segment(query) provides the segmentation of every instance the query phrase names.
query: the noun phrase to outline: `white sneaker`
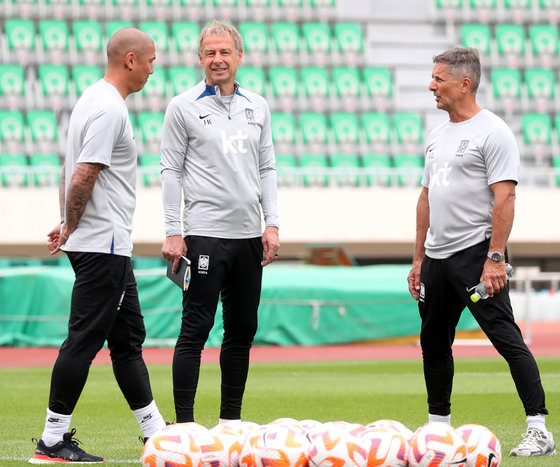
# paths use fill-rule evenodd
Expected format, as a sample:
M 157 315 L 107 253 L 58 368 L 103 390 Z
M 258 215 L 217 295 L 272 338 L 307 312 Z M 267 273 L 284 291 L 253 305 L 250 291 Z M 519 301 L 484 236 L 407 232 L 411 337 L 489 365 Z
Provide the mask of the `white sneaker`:
M 529 428 L 526 433 L 522 435 L 523 441 L 516 447 L 511 450 L 509 456 L 527 457 L 540 456 L 549 456 L 556 455 L 556 449 L 552 434 L 549 432 L 545 434 L 543 431 L 535 428 Z

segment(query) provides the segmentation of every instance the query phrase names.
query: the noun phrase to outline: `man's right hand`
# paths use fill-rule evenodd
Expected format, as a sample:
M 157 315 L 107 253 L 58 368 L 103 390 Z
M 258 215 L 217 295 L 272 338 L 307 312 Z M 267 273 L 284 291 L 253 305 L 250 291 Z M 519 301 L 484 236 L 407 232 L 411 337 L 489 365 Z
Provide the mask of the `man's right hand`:
M 173 262 L 173 267 L 172 271 L 174 274 L 177 272 L 181 255 L 186 257 L 187 253 L 187 247 L 185 242 L 183 238 L 179 235 L 174 236 L 170 236 L 165 239 L 161 252 L 163 257 L 168 261 Z
M 409 290 L 410 293 L 415 300 L 418 300 L 420 297 L 420 282 L 421 262 L 416 262 L 418 263 L 413 263 L 412 269 L 409 273 L 407 278 Z

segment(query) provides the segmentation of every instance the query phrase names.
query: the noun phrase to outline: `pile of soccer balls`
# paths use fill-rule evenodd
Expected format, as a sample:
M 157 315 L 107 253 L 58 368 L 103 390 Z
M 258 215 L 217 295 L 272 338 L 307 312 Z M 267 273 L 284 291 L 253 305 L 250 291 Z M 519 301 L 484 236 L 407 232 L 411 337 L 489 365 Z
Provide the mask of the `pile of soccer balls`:
M 264 425 L 247 422 L 225 422 L 210 429 L 195 423 L 169 425 L 161 429 L 146 442 L 142 456 L 143 466 L 148 467 L 308 467 L 322 466 L 327 467 L 382 466 L 393 467 L 419 466 L 494 467 L 500 464 L 502 454 L 499 440 L 492 431 L 480 425 L 470 424 L 454 429 L 445 423 L 429 423 L 413 432 L 398 421 L 390 420 L 379 420 L 364 426 L 340 421 L 323 423 L 312 420 L 296 420 L 289 418 L 281 418 Z

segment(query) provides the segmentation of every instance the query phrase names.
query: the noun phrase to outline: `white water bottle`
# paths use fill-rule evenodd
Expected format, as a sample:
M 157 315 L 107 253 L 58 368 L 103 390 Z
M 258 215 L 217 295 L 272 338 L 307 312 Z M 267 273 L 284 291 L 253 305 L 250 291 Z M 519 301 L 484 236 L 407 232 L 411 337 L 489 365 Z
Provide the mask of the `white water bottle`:
M 489 297 L 488 293 L 486 289 L 485 282 L 481 282 L 473 288 L 467 289 L 470 291 L 474 291 L 470 297 L 471 301 L 475 303 L 482 299 L 483 301 Z M 508 263 L 506 263 L 506 275 L 509 280 L 514 274 L 514 268 Z

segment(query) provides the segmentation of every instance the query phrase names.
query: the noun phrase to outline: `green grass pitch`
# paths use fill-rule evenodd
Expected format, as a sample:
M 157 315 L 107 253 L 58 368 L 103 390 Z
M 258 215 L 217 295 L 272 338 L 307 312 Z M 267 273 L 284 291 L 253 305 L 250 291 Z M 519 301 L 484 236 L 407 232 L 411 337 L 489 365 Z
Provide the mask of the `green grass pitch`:
M 243 419 L 263 424 L 280 417 L 291 417 L 297 419 L 315 419 L 322 422 L 340 420 L 365 424 L 383 418 L 397 419 L 413 430 L 426 422 L 426 398 L 421 362 L 414 360 L 388 360 L 308 363 L 252 363 L 244 402 Z M 504 454 L 501 466 L 560 466 L 560 456 L 526 459 L 506 457 L 510 449 L 520 441 L 525 428 L 525 417 L 506 363 L 500 359 L 456 359 L 452 412 L 452 424 L 478 423 L 489 427 L 499 436 Z M 138 465 L 142 446 L 138 438 L 141 432 L 117 386 L 110 366 L 94 366 L 73 417 L 72 426 L 77 428 L 77 437 L 86 451 L 106 457 L 110 466 Z M 48 396 L 51 368 L 19 368 L 0 370 L 1 409 L 0 414 L 0 467 L 24 466 L 34 450 L 31 438 L 41 436 Z M 215 364 L 207 364 L 202 367 L 195 414 L 198 423 L 211 427 L 218 422 L 219 392 L 219 367 Z M 560 358 L 539 358 L 538 362 L 547 395 L 547 405 L 551 414 L 547 419 L 547 427 L 560 439 Z M 174 419 L 171 380 L 171 364 L 149 366 L 154 395 L 161 412 L 168 421 Z

